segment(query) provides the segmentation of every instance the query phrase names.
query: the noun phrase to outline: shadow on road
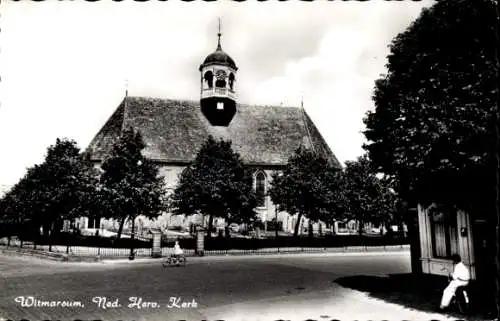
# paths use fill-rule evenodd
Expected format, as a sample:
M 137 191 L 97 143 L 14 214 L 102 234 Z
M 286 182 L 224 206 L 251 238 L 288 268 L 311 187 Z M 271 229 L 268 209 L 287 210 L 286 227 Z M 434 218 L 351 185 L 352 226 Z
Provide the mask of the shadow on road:
M 410 274 L 394 274 L 386 276 L 368 276 L 362 275 L 358 276 L 342 277 L 334 281 L 341 286 L 368 293 L 370 297 L 383 300 L 387 302 L 402 305 L 408 308 L 429 312 L 437 312 L 442 293 L 447 284 L 447 279 L 439 276 L 432 275 L 418 276 Z M 481 320 L 492 319 L 484 313 L 480 312 L 482 309 L 477 306 L 471 308 L 470 313 L 466 316 L 452 312 L 448 313 L 459 320 Z M 480 299 L 482 297 L 476 295 L 477 291 L 471 285 L 471 303 L 474 303 L 474 298 Z

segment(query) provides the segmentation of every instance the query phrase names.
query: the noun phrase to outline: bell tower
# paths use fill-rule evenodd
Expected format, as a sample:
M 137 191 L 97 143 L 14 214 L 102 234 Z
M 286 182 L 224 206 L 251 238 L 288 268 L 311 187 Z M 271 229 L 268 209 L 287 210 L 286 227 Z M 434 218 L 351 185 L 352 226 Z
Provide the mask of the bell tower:
M 200 101 L 201 111 L 213 126 L 228 126 L 236 112 L 236 93 L 235 88 L 237 67 L 233 59 L 221 49 L 221 37 L 220 20 L 219 18 L 218 42 L 216 51 L 207 56 L 199 68 L 201 75 L 201 96 Z

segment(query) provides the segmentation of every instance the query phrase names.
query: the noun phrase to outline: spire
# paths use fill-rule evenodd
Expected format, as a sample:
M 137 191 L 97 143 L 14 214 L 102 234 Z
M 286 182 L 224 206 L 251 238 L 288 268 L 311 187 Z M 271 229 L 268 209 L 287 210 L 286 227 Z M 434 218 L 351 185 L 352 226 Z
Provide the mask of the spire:
M 316 153 L 315 147 L 314 147 L 312 138 L 307 121 L 307 116 L 304 108 L 303 95 L 301 98 L 301 108 L 304 125 L 306 130 L 307 136 L 310 146 L 311 149 L 313 153 Z
M 221 20 L 222 19 L 218 18 L 218 44 L 217 49 L 218 51 L 222 51 L 221 44 Z
M 127 112 L 128 106 L 127 102 L 128 94 L 128 79 L 125 79 L 125 95 L 123 103 L 124 103 L 124 109 L 123 114 L 124 112 L 123 120 L 121 126 L 121 131 L 123 132 L 125 129 L 125 123 L 127 119 Z

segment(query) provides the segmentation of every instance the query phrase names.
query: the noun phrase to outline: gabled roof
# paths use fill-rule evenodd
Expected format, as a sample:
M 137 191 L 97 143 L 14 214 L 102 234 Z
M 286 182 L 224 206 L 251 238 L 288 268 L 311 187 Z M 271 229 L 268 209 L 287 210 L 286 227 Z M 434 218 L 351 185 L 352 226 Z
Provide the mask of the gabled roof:
M 140 131 L 146 145 L 142 155 L 153 160 L 169 163 L 188 163 L 193 161 L 201 145 L 210 135 L 227 140 L 231 140 L 233 149 L 239 153 L 245 163 L 249 165 L 285 165 L 288 159 L 301 144 L 309 146 L 309 133 L 315 150 L 331 161 L 333 165 L 340 166 L 338 161 L 307 114 L 297 107 L 257 106 L 239 104 L 235 115 L 228 127 L 212 126 L 201 112 L 200 102 L 140 97 L 126 97 L 91 142 L 87 150 L 94 161 L 101 161 L 110 153 L 113 142 L 119 137 L 122 129 L 132 127 Z

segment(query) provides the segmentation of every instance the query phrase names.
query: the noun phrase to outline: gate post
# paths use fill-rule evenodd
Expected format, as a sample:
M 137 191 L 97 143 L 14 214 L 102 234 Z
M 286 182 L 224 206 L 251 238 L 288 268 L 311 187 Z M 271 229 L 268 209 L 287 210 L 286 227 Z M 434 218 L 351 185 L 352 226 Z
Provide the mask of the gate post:
M 151 231 L 152 235 L 152 247 L 151 256 L 154 258 L 158 258 L 162 256 L 161 241 L 161 232 L 157 231 Z
M 196 227 L 196 245 L 195 254 L 199 256 L 204 256 L 204 229 L 200 227 Z

